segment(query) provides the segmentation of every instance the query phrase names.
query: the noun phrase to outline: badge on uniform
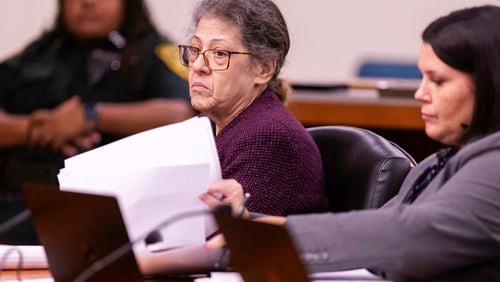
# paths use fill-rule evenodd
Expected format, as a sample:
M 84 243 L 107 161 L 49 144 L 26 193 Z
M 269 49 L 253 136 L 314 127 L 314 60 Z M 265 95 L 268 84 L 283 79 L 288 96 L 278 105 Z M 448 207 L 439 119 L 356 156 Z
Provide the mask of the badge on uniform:
M 188 79 L 188 74 L 189 70 L 185 67 L 180 64 L 178 54 L 178 48 L 176 45 L 168 43 L 164 43 L 156 46 L 155 51 L 156 55 L 162 60 L 169 69 L 183 79 L 186 80 Z

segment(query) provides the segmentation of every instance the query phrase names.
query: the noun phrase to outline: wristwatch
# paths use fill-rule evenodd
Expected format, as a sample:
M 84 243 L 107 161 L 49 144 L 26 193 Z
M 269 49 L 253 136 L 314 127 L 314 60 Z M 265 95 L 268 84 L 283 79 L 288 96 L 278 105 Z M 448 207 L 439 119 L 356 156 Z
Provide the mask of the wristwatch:
M 88 102 L 84 104 L 85 115 L 85 119 L 87 123 L 88 127 L 89 130 L 93 130 L 96 127 L 99 116 L 99 114 L 97 110 L 96 105 L 95 103 Z

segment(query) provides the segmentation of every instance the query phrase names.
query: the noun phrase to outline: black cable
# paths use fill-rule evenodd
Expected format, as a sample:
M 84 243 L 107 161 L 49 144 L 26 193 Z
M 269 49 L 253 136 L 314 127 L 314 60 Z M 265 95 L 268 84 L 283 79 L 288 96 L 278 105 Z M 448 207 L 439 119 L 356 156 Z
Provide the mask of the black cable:
M 21 276 L 21 270 L 23 266 L 24 259 L 23 255 L 21 251 L 18 247 L 14 246 L 13 246 L 6 251 L 2 257 L 0 264 L 0 282 L 1 280 L 1 276 L 3 272 L 4 268 L 5 265 L 10 254 L 14 251 L 18 253 L 19 259 L 18 264 L 16 268 L 16 277 L 18 281 L 22 281 Z
M 28 219 L 31 215 L 31 210 L 25 209 L 1 224 L 0 225 L 0 237 L 18 225 L 22 223 Z M 13 246 L 13 247 L 7 250 L 3 256 L 0 265 L 0 281 L 1 279 L 1 273 L 3 272 L 4 266 L 8 257 L 13 251 L 17 251 L 19 255 L 19 260 L 18 265 L 16 269 L 16 278 L 21 282 L 21 270 L 23 263 L 23 255 L 21 251 L 17 247 Z

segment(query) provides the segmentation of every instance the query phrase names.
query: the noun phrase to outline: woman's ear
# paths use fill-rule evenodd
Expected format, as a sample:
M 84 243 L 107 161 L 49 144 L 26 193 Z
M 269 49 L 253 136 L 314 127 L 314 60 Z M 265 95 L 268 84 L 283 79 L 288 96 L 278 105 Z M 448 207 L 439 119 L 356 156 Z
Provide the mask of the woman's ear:
M 263 85 L 269 83 L 273 76 L 276 68 L 277 67 L 276 62 L 275 60 L 269 60 L 265 62 L 260 64 L 259 65 L 256 70 L 257 75 L 255 79 L 255 83 L 258 85 Z

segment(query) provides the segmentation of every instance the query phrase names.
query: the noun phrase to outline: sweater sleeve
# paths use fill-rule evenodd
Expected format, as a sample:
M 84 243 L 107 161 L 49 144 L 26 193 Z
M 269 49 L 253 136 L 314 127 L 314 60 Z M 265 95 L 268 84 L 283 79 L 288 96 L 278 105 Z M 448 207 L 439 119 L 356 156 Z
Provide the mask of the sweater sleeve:
M 290 203 L 293 190 L 300 187 L 292 187 L 296 184 L 298 165 L 298 155 L 293 144 L 287 135 L 282 130 L 272 130 L 260 131 L 248 134 L 241 139 L 236 146 L 226 153 L 226 157 L 227 161 L 224 168 L 223 177 L 236 179 L 251 196 L 247 204 L 250 211 L 273 215 L 285 215 L 290 207 Z
M 337 270 L 357 268 L 376 268 L 388 273 L 424 279 L 462 268 L 494 260 L 500 256 L 500 178 L 498 163 L 500 151 L 496 150 L 488 154 L 481 155 L 470 160 L 433 195 L 426 200 L 410 205 L 390 206 L 382 209 L 336 214 L 293 216 L 288 218 L 287 225 L 307 263 L 313 270 Z

